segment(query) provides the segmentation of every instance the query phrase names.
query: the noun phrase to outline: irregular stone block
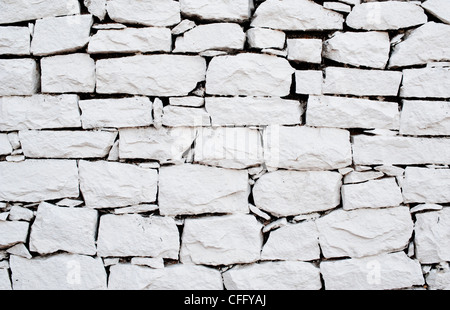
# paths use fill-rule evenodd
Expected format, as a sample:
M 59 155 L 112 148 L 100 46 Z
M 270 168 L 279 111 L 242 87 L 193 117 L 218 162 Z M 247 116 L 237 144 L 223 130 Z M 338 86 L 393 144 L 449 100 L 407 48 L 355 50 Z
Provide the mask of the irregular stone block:
M 158 174 L 156 170 L 140 168 L 134 165 L 110 162 L 100 161 L 97 162 L 79 161 L 80 181 L 80 188 L 86 203 L 86 206 L 92 208 L 110 208 L 133 205 L 136 204 L 156 201 Z
M 215 21 L 232 21 L 241 22 L 251 18 L 251 10 L 253 6 L 253 0 L 235 0 L 231 2 L 226 0 L 180 0 L 181 11 L 184 15 L 200 19 Z
M 450 4 L 448 1 L 444 0 L 430 0 L 423 2 L 421 5 L 426 11 L 439 19 L 444 22 L 448 24 L 450 24 Z
M 431 270 L 426 278 L 426 282 L 429 290 L 449 290 L 450 288 L 450 273 L 447 265 L 445 269 L 444 268 L 440 268 L 434 269 Z
M 0 155 L 9 155 L 13 151 L 11 143 L 9 142 L 8 135 L 6 134 L 0 134 Z
M 31 221 L 34 217 L 34 213 L 32 210 L 22 207 L 19 205 L 13 205 L 10 210 L 8 219 L 11 221 L 27 221 L 27 222 Z
M 158 199 L 160 208 L 160 214 L 165 215 L 197 214 L 212 213 L 248 213 L 248 197 L 249 193 L 248 176 L 247 171 L 232 170 L 196 165 L 187 165 L 182 165 L 166 167 L 161 167 L 160 171 L 159 190 L 159 195 Z
M 229 216 L 208 217 L 196 219 L 186 219 L 183 232 L 180 258 L 182 263 L 190 263 L 216 266 L 221 265 L 242 264 L 251 263 L 259 260 L 263 241 L 262 231 L 261 233 L 262 226 L 253 215 L 227 215 Z
M 450 98 L 450 88 L 441 86 L 450 84 L 450 68 L 434 68 L 426 67 L 428 68 L 416 69 L 407 69 L 403 71 L 403 83 L 400 92 L 400 96 L 406 98 L 446 98 Z
M 17 221 L 0 221 L 0 249 L 8 248 L 16 244 L 21 243 L 25 243 L 28 235 L 29 225 L 27 222 Z
M 93 15 L 97 17 L 102 21 L 103 21 L 106 15 L 107 11 L 106 7 L 107 1 L 108 0 L 84 0 L 84 5 L 87 7 L 89 12 Z
M 9 26 L 7 27 L 0 27 L 0 55 L 18 55 L 22 56 L 26 55 L 30 55 L 30 40 L 31 42 L 29 27 L 21 27 Z
M 287 39 L 287 47 L 288 59 L 292 61 L 298 62 L 302 62 L 320 64 L 322 60 L 322 39 Z
M 23 96 L 32 95 L 38 92 L 40 79 L 36 61 L 32 59 L 0 59 L 0 96 Z
M 375 171 L 365 171 L 363 172 L 353 171 L 345 175 L 344 180 L 344 184 L 354 184 L 361 183 L 375 179 L 383 178 L 384 174 L 383 172 Z
M 169 99 L 170 105 L 176 106 L 191 107 L 201 107 L 205 105 L 205 98 L 201 97 L 191 96 L 187 96 L 189 97 L 173 97 Z
M 407 167 L 402 185 L 404 198 L 406 203 L 412 203 L 416 202 L 421 203 L 446 203 L 450 202 L 450 194 L 448 190 L 450 183 L 450 169 L 432 169 L 411 167 Z
M 295 73 L 296 87 L 296 94 L 317 95 L 322 95 L 323 79 L 323 72 L 319 70 L 300 70 L 302 71 L 297 70 Z
M 210 126 L 211 124 L 210 116 L 204 108 L 195 108 L 172 106 L 168 106 L 164 107 L 163 111 L 162 122 L 163 125 L 169 127 L 195 127 Z
M 400 134 L 405 135 L 413 135 L 418 136 L 422 135 L 433 136 L 439 136 L 450 135 L 450 102 L 442 101 L 408 101 L 404 100 L 400 121 Z
M 131 257 L 135 256 L 142 257 L 160 257 L 174 259 L 178 259 L 178 253 L 180 245 L 179 234 L 175 221 L 169 217 L 145 217 L 135 214 L 129 214 L 127 215 L 107 215 L 101 216 L 100 220 L 97 244 L 98 250 L 98 255 L 102 257 Z
M 0 269 L 0 290 L 3 291 L 10 290 L 12 289 L 11 285 L 11 282 L 8 270 L 6 269 Z
M 275 171 L 264 175 L 258 179 L 253 189 L 254 200 L 257 207 L 278 217 L 293 216 L 301 214 L 305 214 L 332 209 L 340 204 L 340 190 L 342 183 L 342 177 L 339 173 L 314 171 L 310 172 L 284 171 Z
M 286 39 L 286 35 L 284 32 L 276 30 L 264 28 L 250 28 L 247 32 L 247 39 L 249 44 L 251 48 L 264 49 L 270 48 L 283 49 L 285 45 Z
M 18 163 L 8 162 L 0 162 L 0 174 L 3 178 L 0 178 L 0 201 L 12 201 L 37 202 L 68 197 L 79 197 L 78 172 L 76 161 L 62 160 L 27 160 Z

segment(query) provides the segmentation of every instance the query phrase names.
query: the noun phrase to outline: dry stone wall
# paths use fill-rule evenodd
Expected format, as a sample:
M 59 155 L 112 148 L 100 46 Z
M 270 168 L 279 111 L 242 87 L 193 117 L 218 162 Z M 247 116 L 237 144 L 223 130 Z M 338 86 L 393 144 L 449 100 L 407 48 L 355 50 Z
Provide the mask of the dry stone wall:
M 0 289 L 189 289 L 200 290 L 243 289 L 450 289 L 450 1 L 298 0 L 39 0 L 0 0 Z

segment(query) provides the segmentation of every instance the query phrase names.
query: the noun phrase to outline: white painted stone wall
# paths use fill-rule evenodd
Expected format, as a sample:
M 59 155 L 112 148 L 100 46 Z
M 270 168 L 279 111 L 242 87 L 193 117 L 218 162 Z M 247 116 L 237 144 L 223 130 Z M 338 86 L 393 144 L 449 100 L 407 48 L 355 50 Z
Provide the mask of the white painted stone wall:
M 381 1 L 370 0 L 138 0 L 0 0 L 0 289 L 96 289 L 233 290 L 450 289 L 450 0 Z

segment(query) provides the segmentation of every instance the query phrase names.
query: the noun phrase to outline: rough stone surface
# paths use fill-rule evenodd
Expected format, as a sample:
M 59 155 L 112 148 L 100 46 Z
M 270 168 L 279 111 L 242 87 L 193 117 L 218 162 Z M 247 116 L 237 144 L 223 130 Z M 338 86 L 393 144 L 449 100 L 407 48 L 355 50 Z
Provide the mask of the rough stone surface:
M 16 221 L 0 221 L 0 249 L 7 248 L 19 243 L 25 243 L 27 238 L 29 226 L 28 222 Z
M 387 1 L 383 2 L 376 2 L 364 3 L 355 6 L 347 17 L 346 24 L 353 29 L 376 30 L 395 30 L 403 28 L 408 28 L 426 23 L 428 19 L 422 8 L 415 3 L 396 1 Z
M 107 156 L 117 136 L 117 132 L 101 131 L 36 131 L 23 131 L 19 132 L 19 136 L 24 154 L 28 158 L 102 158 Z
M 192 21 L 187 19 L 183 19 L 178 25 L 174 27 L 171 31 L 173 35 L 180 35 L 192 29 L 197 26 L 195 22 Z
M 252 28 L 247 31 L 247 39 L 249 44 L 251 48 L 264 49 L 270 48 L 283 49 L 285 45 L 286 39 L 286 35 L 284 32 L 276 30 L 264 28 Z
M 324 93 L 327 94 L 346 95 L 365 96 L 397 96 L 400 84 L 402 80 L 402 73 L 394 71 L 368 70 L 333 67 L 327 67 L 325 70 L 325 76 Z
M 349 132 L 345 130 L 326 128 L 296 127 L 269 126 L 264 132 L 264 154 L 267 166 L 270 167 L 297 170 L 329 170 L 343 168 L 350 165 L 352 160 Z
M 341 63 L 348 64 L 359 67 L 369 67 L 379 69 L 384 69 L 389 59 L 390 47 L 390 43 L 389 34 L 386 32 L 337 32 L 329 39 L 324 44 L 324 50 L 323 55 L 324 57 Z
M 13 151 L 10 141 L 9 143 L 8 135 L 6 134 L 0 134 L 0 155 L 9 155 Z
M 176 106 L 193 107 L 201 107 L 205 105 L 205 98 L 193 96 L 190 96 L 186 97 L 173 97 L 169 99 L 170 105 Z
M 159 189 L 159 198 L 160 214 L 165 215 L 195 214 L 212 213 L 248 213 L 248 197 L 249 193 L 248 176 L 247 171 L 232 170 L 195 165 L 186 164 L 177 166 L 165 167 L 160 168 Z
M 320 64 L 322 60 L 322 40 L 318 39 L 287 39 L 287 48 L 288 60 L 298 62 L 302 62 Z
M 111 208 L 131 205 L 146 202 L 152 202 L 156 201 L 158 174 L 156 170 L 140 168 L 134 165 L 102 161 L 95 162 L 79 161 L 80 183 L 80 188 L 86 203 L 86 207 L 97 208 Z
M 377 179 L 378 179 L 384 176 L 384 172 L 374 171 L 365 171 L 361 172 L 357 171 L 353 171 L 345 175 L 344 180 L 344 184 L 352 184 L 361 183 L 372 180 Z
M 30 250 L 42 254 L 50 254 L 61 250 L 71 253 L 90 255 L 95 255 L 97 251 L 96 248 L 96 234 L 98 215 L 97 211 L 84 208 L 68 208 L 55 206 L 44 202 L 39 205 L 36 218 L 31 228 L 30 241 Z
M 32 59 L 23 58 L 25 59 L 0 59 L 0 96 L 16 96 L 14 95 L 22 96 L 33 95 L 38 91 L 40 79 L 36 61 Z
M 154 27 L 147 27 L 145 28 L 129 28 L 118 30 L 100 30 L 90 39 L 87 52 L 92 54 L 113 53 L 130 53 L 163 52 L 170 52 L 172 48 L 172 38 L 170 28 Z
M 91 28 L 93 24 L 93 19 L 92 15 L 74 15 L 76 16 L 54 17 L 41 19 L 36 21 L 33 38 L 31 45 L 31 51 L 34 56 L 44 56 L 59 53 L 75 51 L 80 49 L 87 45 L 89 41 Z
M 253 215 L 229 215 L 227 216 L 202 218 L 198 219 L 186 219 L 182 239 L 182 243 L 180 255 L 182 263 L 190 263 L 208 265 L 226 265 L 251 263 L 259 260 L 263 241 L 263 237 L 261 231 L 262 226 Z M 205 230 L 210 233 L 205 234 Z
M 81 118 L 83 129 L 106 128 L 121 128 L 137 126 L 149 126 L 153 123 L 152 112 L 152 102 L 146 97 L 131 97 L 133 98 L 111 99 L 104 99 L 82 100 L 78 103 L 82 112 Z
M 363 208 L 372 208 L 395 207 L 399 206 L 403 201 L 403 197 L 401 191 L 394 178 L 385 178 L 387 179 L 373 180 L 363 183 L 358 184 L 344 185 L 342 188 L 342 197 L 344 210 L 351 210 Z
M 254 96 L 285 96 L 289 94 L 294 70 L 290 65 L 287 60 L 274 56 L 246 53 L 233 56 L 226 56 L 216 57 L 210 62 L 207 73 L 206 84 L 206 93 L 213 95 L 229 95 L 233 96 L 237 95 Z
M 449 290 L 450 288 L 450 273 L 447 265 L 445 269 L 432 269 L 429 273 L 426 278 L 427 285 L 430 290 Z
M 180 0 L 181 11 L 184 15 L 196 18 L 213 21 L 234 21 L 241 22 L 250 19 L 253 0 L 237 0 L 233 1 L 223 0 Z
M 74 95 L 62 95 L 58 96 L 42 95 L 36 95 L 27 97 L 0 97 L 0 131 L 6 131 L 32 129 L 43 129 L 72 128 L 81 127 L 80 118 L 80 113 L 78 109 L 78 96 Z
M 320 259 L 320 251 L 318 239 L 318 232 L 314 221 L 308 221 L 302 223 L 289 225 L 271 232 L 268 240 L 264 246 L 261 255 L 261 260 L 275 260 L 298 261 L 311 261 Z
M 41 65 L 42 79 L 41 84 L 42 92 L 49 93 L 75 93 L 73 92 L 87 93 L 94 92 L 96 83 L 95 61 L 87 54 L 77 53 L 79 54 L 75 54 L 47 57 L 41 59 Z
M 107 275 L 100 258 L 94 258 L 87 256 L 71 254 L 58 254 L 58 255 L 28 259 L 16 256 L 11 256 L 10 261 L 12 276 L 12 281 L 14 290 L 99 290 L 106 289 L 107 281 Z
M 39 202 L 40 201 L 57 199 L 67 197 L 78 197 L 79 193 L 78 184 L 78 171 L 76 161 L 62 160 L 28 160 L 17 163 L 7 162 L 0 162 L 0 174 L 2 177 L 0 180 L 0 200 L 7 201 Z
M 97 246 L 98 248 L 98 255 L 102 257 L 127 257 L 131 256 L 146 257 L 160 257 L 174 259 L 178 259 L 179 243 L 179 233 L 174 220 L 168 217 L 160 217 L 154 216 L 147 218 L 134 214 L 126 215 L 105 215 L 100 218 Z
M 336 12 L 323 8 L 323 6 L 308 0 L 286 0 L 282 1 L 276 0 L 267 0 L 259 6 L 254 15 L 254 18 L 251 24 L 254 27 L 272 28 L 273 29 L 302 31 L 313 30 L 323 30 L 342 29 L 344 20 L 342 15 Z
M 30 221 L 34 218 L 34 213 L 32 210 L 22 207 L 18 205 L 13 205 L 10 210 L 8 219 L 11 221 L 25 221 L 29 222 Z
M 408 258 L 404 252 L 385 254 L 370 257 L 333 261 L 321 262 L 320 268 L 325 284 L 326 290 L 385 290 L 407 288 L 417 285 L 423 285 L 424 281 L 420 265 L 417 261 Z
M 358 165 L 398 164 L 402 165 L 427 164 L 444 164 L 450 162 L 450 153 L 447 151 L 450 146 L 450 139 L 419 138 L 409 137 L 387 136 L 370 136 L 360 135 L 353 137 L 353 156 L 354 162 Z
M 231 98 L 221 97 L 208 97 L 206 100 L 206 109 L 211 117 L 212 126 L 223 126 L 268 125 L 293 125 L 300 124 L 303 110 L 299 102 L 294 100 L 288 100 L 277 98 L 249 97 L 235 97 Z
M 422 69 L 407 69 L 403 71 L 403 81 L 399 96 L 406 98 L 424 98 L 428 97 L 433 98 L 450 98 L 450 89 L 444 86 L 450 84 L 450 67 L 436 68 L 431 68 L 427 67 Z
M 232 23 L 214 23 L 212 24 L 200 25 L 186 32 L 181 36 L 176 39 L 174 53 L 198 53 L 209 50 L 243 50 L 246 38 L 246 37 L 244 32 L 240 25 Z
M 424 2 L 423 2 L 421 6 L 429 13 L 433 15 L 442 21 L 448 24 L 450 24 L 450 4 L 448 1 L 444 0 L 428 0 Z
M 179 264 L 161 269 L 153 269 L 141 266 L 137 266 L 128 264 L 119 264 L 111 267 L 110 281 L 107 288 L 114 290 L 201 290 L 223 290 L 223 285 L 220 272 L 214 269 L 201 266 Z
M 253 190 L 254 201 L 257 207 L 278 217 L 299 215 L 332 209 L 339 205 L 340 201 L 340 188 L 342 183 L 340 174 L 333 172 L 318 172 L 276 171 L 263 175 L 256 183 Z
M 30 55 L 30 33 L 28 27 L 8 26 L 10 27 L 0 27 L 0 55 L 19 55 L 21 56 Z
M 107 3 L 107 11 L 110 18 L 115 21 L 121 23 L 140 24 L 148 26 L 155 26 L 159 27 L 166 26 L 172 26 L 177 24 L 181 21 L 180 12 L 180 5 L 178 1 L 164 0 L 143 0 L 139 1 L 129 0 L 109 0 Z
M 450 135 L 450 102 L 440 101 L 410 101 L 404 100 L 400 121 L 400 134 L 404 135 L 427 136 L 446 136 Z
M 97 17 L 101 20 L 104 20 L 107 12 L 106 7 L 107 0 L 84 0 L 84 4 L 88 9 L 91 14 Z
M 421 263 L 430 264 L 442 262 L 450 260 L 450 208 L 446 207 L 439 211 L 416 214 L 415 234 L 416 256 Z
M 319 290 L 322 286 L 320 279 L 320 272 L 318 268 L 309 263 L 288 261 L 289 262 L 268 262 L 246 266 L 237 266 L 223 273 L 224 283 L 227 290 Z
M 0 269 L 0 290 L 2 291 L 11 290 L 12 288 L 9 273 L 7 269 Z
M 319 233 L 319 241 L 323 254 L 326 258 L 343 257 L 355 257 L 357 258 L 391 252 L 404 249 L 408 244 L 413 231 L 413 223 L 408 207 L 397 207 L 397 208 L 377 209 L 361 209 L 352 211 L 338 210 L 316 220 Z
M 204 108 L 193 108 L 173 106 L 166 106 L 163 110 L 162 123 L 164 126 L 171 127 L 195 127 L 210 126 L 211 124 L 210 116 Z
M 298 70 L 295 72 L 296 90 L 296 94 L 317 95 L 322 95 L 323 79 L 323 72 L 318 70 Z
M 160 55 L 140 55 L 136 56 L 112 59 L 106 59 L 97 61 L 96 65 L 97 73 L 97 93 L 114 93 L 139 94 L 153 96 L 184 96 L 188 94 L 197 87 L 197 83 L 205 80 L 206 62 L 203 58 L 196 56 Z M 165 81 L 165 83 L 157 82 L 155 81 Z
M 404 198 L 406 203 L 418 202 L 419 203 L 446 203 L 450 202 L 450 194 L 447 187 L 450 185 L 450 169 L 433 169 L 408 167 L 405 172 L 405 178 L 402 184 Z
M 399 129 L 399 124 L 400 114 L 397 102 L 378 101 L 363 99 L 339 97 L 327 96 L 309 96 L 306 118 L 306 124 L 309 126 L 324 127 L 347 128 L 368 128 L 391 129 Z

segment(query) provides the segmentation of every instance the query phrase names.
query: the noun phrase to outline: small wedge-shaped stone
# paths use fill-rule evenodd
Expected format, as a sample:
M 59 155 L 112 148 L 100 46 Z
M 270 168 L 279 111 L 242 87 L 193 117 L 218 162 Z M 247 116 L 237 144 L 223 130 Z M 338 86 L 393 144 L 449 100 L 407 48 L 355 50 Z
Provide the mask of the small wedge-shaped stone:
M 446 61 L 450 60 L 450 42 L 441 38 L 450 37 L 450 25 L 441 24 L 441 23 L 430 22 L 414 30 L 407 36 L 405 40 L 394 47 L 392 55 L 389 62 L 389 67 L 401 67 L 424 64 L 435 61 Z
M 450 203 L 450 194 L 449 190 L 450 182 L 450 169 L 433 169 L 408 167 L 405 172 L 405 178 L 402 184 L 404 198 L 406 203 Z
M 209 50 L 243 50 L 246 39 L 246 36 L 241 26 L 233 23 L 214 23 L 212 24 L 200 25 L 185 33 L 184 35 L 177 38 L 175 45 L 174 53 L 198 53 Z
M 0 134 L 0 155 L 9 155 L 13 151 L 11 143 L 9 142 L 8 135 L 6 134 Z
M 11 282 L 8 269 L 0 269 L 0 291 L 12 290 Z
M 251 263 L 259 260 L 263 241 L 262 226 L 253 215 L 227 215 L 229 216 L 208 217 L 196 219 L 186 219 L 183 232 L 180 258 L 182 263 L 189 263 L 218 266 L 219 265 L 226 265 Z
M 159 193 L 159 198 L 160 214 L 165 215 L 197 214 L 212 213 L 248 213 L 248 199 L 249 191 L 247 171 L 243 171 L 210 167 L 199 165 L 194 165 L 186 164 L 177 166 L 165 167 L 160 168 Z
M 0 55 L 30 55 L 30 32 L 28 27 L 17 27 L 9 26 L 7 27 L 0 27 Z
M 316 220 L 316 222 L 319 232 L 319 241 L 324 257 L 328 258 L 341 257 L 362 257 L 401 250 L 407 246 L 411 237 L 413 230 L 413 222 L 408 207 L 395 207 L 397 208 L 375 209 L 361 209 L 352 211 L 338 210 Z
M 158 129 L 151 127 L 147 128 L 132 128 L 120 129 L 119 157 L 123 159 L 147 159 L 156 160 L 163 163 L 180 161 L 185 153 L 189 150 L 195 140 L 197 131 L 193 128 L 180 127 L 171 129 L 165 128 Z
M 301 118 L 303 113 L 303 110 L 299 101 L 276 98 L 250 97 L 235 97 L 231 98 L 221 97 L 206 97 L 206 110 L 211 115 L 212 126 L 247 126 L 252 125 L 256 126 L 271 125 L 296 125 L 302 122 Z
M 41 82 L 42 92 L 51 93 L 73 93 L 77 92 L 84 93 L 89 93 L 94 92 L 96 83 L 95 61 L 87 54 L 78 53 L 80 54 L 61 55 L 43 58 L 41 60 L 42 81 Z
M 344 168 L 350 165 L 352 161 L 350 138 L 349 132 L 345 130 L 330 128 L 297 127 L 269 126 L 264 132 L 263 140 L 264 142 L 264 156 L 268 167 L 280 168 L 296 170 L 328 170 Z
M 80 187 L 87 207 L 94 208 L 111 208 L 132 205 L 142 203 L 147 203 L 156 201 L 158 174 L 156 170 L 140 168 L 134 165 L 101 161 L 95 162 L 79 161 L 80 181 Z
M 374 171 L 365 171 L 361 172 L 357 171 L 353 171 L 345 175 L 344 180 L 344 184 L 354 184 L 361 183 L 372 180 L 377 179 L 378 179 L 384 176 L 384 172 Z
M 253 0 L 235 0 L 231 1 L 225 0 L 180 0 L 181 12 L 186 16 L 213 21 L 232 21 L 241 22 L 250 19 Z
M 293 216 L 301 214 L 305 214 L 332 209 L 340 204 L 340 190 L 342 183 L 342 177 L 339 173 L 314 171 L 309 172 L 287 171 L 276 171 L 264 175 L 257 181 L 253 191 L 254 200 L 257 207 L 278 217 Z
M 104 20 L 105 17 L 107 12 L 106 9 L 107 0 L 84 0 L 84 4 L 88 9 L 91 14 L 97 17 L 101 20 Z
M 104 257 L 160 257 L 174 259 L 178 259 L 178 253 L 180 244 L 179 239 L 179 233 L 175 221 L 169 217 L 150 217 L 146 218 L 136 214 L 129 214 L 127 215 L 105 215 L 100 218 L 99 230 L 97 243 L 99 256 Z
M 162 269 L 154 269 L 141 266 L 126 264 L 119 264 L 111 267 L 109 280 L 108 289 L 113 290 L 204 290 L 222 290 L 223 286 L 221 274 L 218 270 L 202 266 L 188 265 L 179 264 L 170 266 Z
M 149 126 L 153 123 L 152 110 L 152 103 L 148 97 L 130 97 L 132 98 L 112 99 L 104 99 L 82 100 L 78 103 L 82 112 L 81 118 L 83 129 L 104 128 L 117 128 L 134 127 Z
M 97 251 L 96 246 L 96 235 L 97 231 L 98 211 L 85 208 L 68 208 L 55 206 L 44 202 L 39 205 L 36 218 L 31 228 L 30 241 L 30 250 L 42 254 L 50 254 L 61 250 L 70 253 L 90 255 L 95 255 Z
M 237 266 L 223 273 L 224 283 L 227 290 L 319 290 L 322 286 L 320 279 L 320 273 L 319 269 L 310 263 L 302 262 L 286 261 L 288 262 L 268 262 L 244 266 Z
M 90 37 L 90 33 L 93 23 L 93 19 L 92 15 L 74 15 L 76 16 L 53 17 L 37 20 L 35 25 L 33 39 L 31 45 L 31 51 L 34 56 L 44 56 L 59 53 L 75 51 L 82 48 L 88 44 Z
M 442 21 L 448 24 L 450 24 L 450 3 L 446 0 L 428 0 L 424 2 L 423 2 L 421 6 L 429 13 L 436 17 Z
M 107 275 L 101 259 L 88 256 L 71 254 L 59 254 L 57 255 L 28 259 L 16 256 L 11 256 L 10 263 L 12 274 L 12 281 L 14 290 L 101 290 L 106 289 L 107 283 Z
M 419 261 L 424 264 L 432 264 L 446 261 L 450 261 L 450 208 L 446 207 L 439 211 L 416 214 L 415 235 L 416 256 Z
M 397 252 L 399 253 L 385 254 L 370 257 L 333 261 L 325 261 L 320 264 L 320 269 L 324 279 L 325 285 L 325 289 L 330 290 L 385 290 L 407 288 L 417 285 L 424 285 L 424 280 L 420 264 L 415 260 L 408 258 L 404 252 Z
M 450 98 L 450 88 L 442 85 L 450 85 L 450 68 L 432 68 L 426 67 L 428 68 L 416 69 L 407 69 L 403 71 L 403 81 L 399 96 L 406 98 L 428 98 L 426 97 L 435 98 Z
M 27 222 L 17 221 L 0 221 L 0 249 L 4 249 L 13 246 L 18 243 L 25 243 L 28 235 L 29 225 Z
M 68 197 L 79 197 L 78 172 L 76 161 L 62 160 L 27 160 L 18 163 L 8 162 L 0 162 L 0 169 L 0 201 L 12 201 L 37 202 Z
M 362 128 L 395 129 L 399 129 L 399 120 L 400 116 L 398 103 L 394 102 L 378 101 L 363 99 L 339 97 L 327 96 L 309 96 L 306 118 L 306 123 L 308 126 L 323 127 L 348 128 Z
M 132 0 L 109 0 L 107 3 L 107 11 L 110 18 L 115 21 L 121 23 L 141 24 L 148 26 L 155 26 L 159 27 L 166 26 L 172 26 L 177 24 L 181 21 L 180 10 L 180 5 L 178 1 L 164 0 L 142 0 L 138 1 Z
M 342 14 L 326 9 L 322 6 L 310 0 L 267 0 L 258 7 L 255 13 L 254 18 L 251 24 L 254 27 L 259 27 L 286 30 L 306 31 L 313 30 L 321 30 L 342 29 L 344 20 Z
M 88 48 L 88 53 L 94 54 L 107 53 L 130 53 L 163 52 L 171 52 L 172 46 L 172 36 L 169 28 L 155 27 L 148 27 L 146 28 L 129 28 L 118 30 L 99 30 L 95 35 L 91 37 Z
M 103 131 L 34 131 L 20 131 L 19 135 L 24 155 L 28 158 L 62 158 L 66 159 L 71 158 L 102 158 L 108 155 L 111 148 L 117 136 L 117 132 Z
M 0 24 L 6 24 L 39 19 L 47 17 L 80 14 L 80 5 L 78 0 L 69 0 L 65 1 L 55 0 L 42 0 L 31 2 L 28 0 L 2 0 L 2 7 L 0 11 Z
M 353 159 L 355 164 L 360 165 L 390 165 L 394 164 L 405 165 L 430 164 L 446 164 L 450 163 L 450 154 L 448 151 L 450 148 L 450 139 L 444 138 L 420 138 L 392 136 L 371 136 L 359 135 L 353 137 Z
M 140 55 L 136 56 L 112 59 L 97 60 L 97 92 L 110 94 L 114 93 L 137 94 L 152 96 L 185 96 L 195 89 L 198 83 L 205 80 L 206 62 L 204 58 L 196 56 L 168 55 Z
M 81 127 L 80 118 L 80 113 L 78 109 L 78 95 L 62 95 L 58 96 L 42 95 L 38 95 L 23 97 L 0 97 L 0 131 L 10 131 L 30 129 L 78 128 Z
M 393 177 L 380 180 L 374 180 L 358 184 L 344 185 L 342 188 L 342 197 L 344 210 L 351 210 L 363 208 L 372 208 L 395 207 L 399 206 L 403 201 L 403 197 L 401 191 Z
M 428 19 L 422 8 L 415 3 L 396 1 L 385 1 L 383 2 L 376 2 L 364 3 L 355 6 L 347 17 L 346 24 L 353 29 L 376 30 L 395 30 L 412 27 L 426 23 Z
M 40 79 L 36 61 L 32 59 L 0 59 L 0 96 L 26 96 L 34 94 L 38 92 Z
M 422 135 L 433 136 L 446 136 L 450 135 L 450 102 L 442 101 L 405 101 L 403 103 L 403 108 L 401 113 L 400 126 L 400 134 L 405 135 L 414 135 L 418 136 Z
M 263 154 L 262 137 L 260 131 L 247 128 L 221 128 L 204 128 L 199 131 L 199 135 L 196 141 L 194 152 L 194 161 L 201 164 L 226 168 L 239 169 L 244 169 L 253 166 L 257 166 L 263 163 Z
M 261 255 L 261 260 L 276 260 L 299 261 L 311 261 L 320 259 L 320 252 L 318 236 L 318 232 L 314 221 L 307 221 L 302 223 L 289 225 L 271 232 L 268 240 L 264 246 Z
M 386 32 L 337 32 L 328 40 L 324 44 L 323 57 L 342 63 L 357 66 L 369 67 L 379 69 L 384 69 L 389 59 L 390 47 L 390 43 L 389 34 Z
M 280 97 L 289 95 L 292 80 L 292 76 L 295 70 L 291 66 L 287 60 L 275 56 L 246 53 L 233 56 L 226 56 L 214 57 L 208 67 L 206 83 L 206 90 L 207 94 L 216 95 L 228 95 L 235 96 L 239 95 L 252 96 L 276 96 Z
M 323 90 L 325 94 L 349 95 L 362 96 L 397 96 L 401 81 L 402 81 L 402 73 L 396 71 L 366 70 L 349 68 L 331 67 L 327 67 L 325 70 L 325 74 L 326 78 Z

